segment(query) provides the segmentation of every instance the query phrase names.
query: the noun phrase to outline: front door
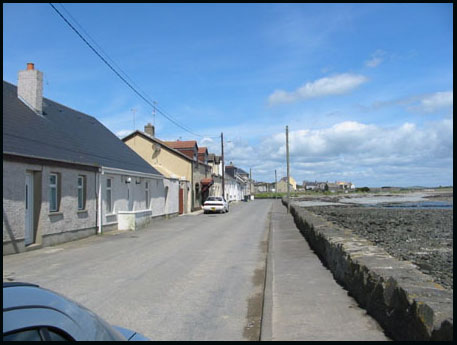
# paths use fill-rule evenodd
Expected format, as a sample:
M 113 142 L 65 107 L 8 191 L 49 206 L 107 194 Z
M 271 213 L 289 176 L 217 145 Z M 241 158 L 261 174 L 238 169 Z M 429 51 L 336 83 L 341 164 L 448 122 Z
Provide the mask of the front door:
M 179 188 L 179 214 L 183 214 L 184 210 L 184 202 L 183 198 L 184 200 L 184 194 L 183 196 L 184 190 L 181 188 Z
M 26 173 L 25 184 L 25 245 L 29 245 L 34 243 L 34 236 L 33 215 L 33 211 L 34 207 L 33 200 L 33 177 L 32 173 Z

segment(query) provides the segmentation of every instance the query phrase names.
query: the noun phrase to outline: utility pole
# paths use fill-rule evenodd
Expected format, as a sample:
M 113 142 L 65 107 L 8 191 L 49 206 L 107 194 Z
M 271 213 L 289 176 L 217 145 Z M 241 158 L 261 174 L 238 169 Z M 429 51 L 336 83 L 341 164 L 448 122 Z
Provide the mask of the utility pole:
M 224 157 L 224 151 L 223 136 L 223 132 L 221 132 L 221 148 L 222 172 L 222 196 L 225 200 L 225 174 Z
M 289 150 L 288 131 L 288 126 L 286 126 L 286 147 L 287 165 L 287 202 L 288 204 L 287 209 L 287 213 L 290 213 L 290 180 L 289 161 Z
M 250 167 L 250 171 L 249 184 L 250 198 L 251 198 L 252 191 L 251 186 L 252 188 L 252 170 Z
M 278 194 L 277 187 L 277 172 L 275 168 L 275 199 L 277 199 L 277 192 Z

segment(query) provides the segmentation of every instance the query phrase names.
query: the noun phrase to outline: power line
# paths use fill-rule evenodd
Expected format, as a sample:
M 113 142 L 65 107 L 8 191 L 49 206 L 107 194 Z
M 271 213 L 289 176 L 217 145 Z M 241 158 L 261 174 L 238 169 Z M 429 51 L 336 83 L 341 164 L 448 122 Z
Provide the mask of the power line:
M 126 76 L 125 78 L 103 57 L 86 39 L 67 19 L 51 2 L 50 5 L 57 13 L 66 23 L 89 47 L 120 79 L 133 91 L 142 99 L 154 109 L 155 109 L 163 116 L 171 122 L 180 128 L 189 133 L 195 136 L 204 137 L 216 138 L 219 136 L 206 136 L 195 133 L 189 129 L 179 123 L 172 118 L 171 115 L 167 115 L 164 110 L 162 110 L 155 105 L 147 98 L 146 99 L 147 94 L 143 91 L 142 91 L 146 96 L 142 94 L 134 87 L 130 84 L 135 84 L 132 80 L 126 73 L 122 71 L 108 55 L 104 52 L 108 59 L 112 61 L 122 73 Z M 93 38 L 90 37 L 87 33 L 77 21 L 70 15 L 70 16 L 77 24 L 91 39 L 94 43 L 96 45 L 103 51 Z M 126 80 L 126 78 L 132 81 L 130 83 Z M 64 10 L 68 13 L 65 9 Z

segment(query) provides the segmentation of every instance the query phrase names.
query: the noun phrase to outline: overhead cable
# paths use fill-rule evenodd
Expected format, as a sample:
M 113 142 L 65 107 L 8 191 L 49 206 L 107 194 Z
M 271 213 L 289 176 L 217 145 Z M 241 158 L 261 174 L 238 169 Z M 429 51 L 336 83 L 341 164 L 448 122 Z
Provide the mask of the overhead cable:
M 195 136 L 204 137 L 215 138 L 220 136 L 207 136 L 195 133 L 191 130 L 183 125 L 179 123 L 170 116 L 172 115 L 167 115 L 164 110 L 159 108 L 148 99 L 148 95 L 143 91 L 144 95 L 138 91 L 139 87 L 135 88 L 132 84 L 136 85 L 130 77 L 110 58 L 100 47 L 95 41 L 69 13 L 64 9 L 74 21 L 99 48 L 107 58 L 106 60 L 88 41 L 69 21 L 51 2 L 50 5 L 55 11 L 65 22 L 89 47 L 121 80 L 133 91 L 150 106 L 155 109 L 163 116 L 171 122 L 180 128 L 189 133 Z M 107 60 L 108 59 L 120 70 L 121 70 L 125 77 L 120 74 Z M 126 80 L 128 78 L 130 82 Z

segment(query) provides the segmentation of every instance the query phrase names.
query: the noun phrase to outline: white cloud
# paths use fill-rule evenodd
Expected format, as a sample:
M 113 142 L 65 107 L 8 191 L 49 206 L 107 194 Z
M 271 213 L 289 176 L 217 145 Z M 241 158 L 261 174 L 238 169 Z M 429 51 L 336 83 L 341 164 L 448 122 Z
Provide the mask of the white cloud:
M 126 136 L 131 133 L 132 133 L 132 130 L 128 130 L 125 129 L 118 131 L 114 134 L 120 138 L 122 138 Z
M 442 92 L 438 92 L 427 94 L 416 95 L 384 101 L 377 101 L 368 106 L 358 105 L 364 111 L 378 110 L 385 107 L 398 106 L 404 107 L 406 109 L 413 112 L 430 113 L 436 112 L 445 109 L 450 109 L 453 105 L 453 91 L 446 91 Z
M 376 67 L 381 63 L 382 63 L 386 54 L 383 50 L 376 50 L 372 55 L 370 60 L 365 61 L 365 65 L 368 67 L 372 68 Z
M 331 95 L 337 95 L 347 93 L 351 91 L 368 80 L 365 76 L 346 73 L 328 77 L 324 77 L 313 82 L 309 82 L 292 92 L 288 92 L 281 90 L 277 90 L 269 96 L 269 104 L 272 105 L 282 103 L 289 103 L 301 100 L 326 96 Z
M 453 91 L 449 91 L 445 92 L 437 92 L 433 94 L 427 96 L 422 99 L 418 108 L 424 112 L 433 112 L 440 109 L 454 106 L 453 105 Z
M 352 121 L 342 122 L 327 128 L 311 130 L 297 130 L 289 132 L 289 143 L 291 162 L 291 174 L 297 181 L 310 180 L 348 180 L 359 185 L 379 186 L 388 184 L 401 186 L 416 185 L 452 184 L 453 168 L 453 119 L 449 118 L 440 121 L 427 123 L 423 128 L 410 122 L 396 127 L 384 127 Z M 252 167 L 253 175 L 256 180 L 273 181 L 275 168 L 280 179 L 285 173 L 285 133 L 280 132 L 265 139 L 254 147 L 236 142 L 230 149 L 230 160 L 244 168 Z
M 214 140 L 213 139 L 208 137 L 204 137 L 204 138 L 200 140 L 198 144 L 201 146 L 208 146 L 212 144 L 213 144 Z

